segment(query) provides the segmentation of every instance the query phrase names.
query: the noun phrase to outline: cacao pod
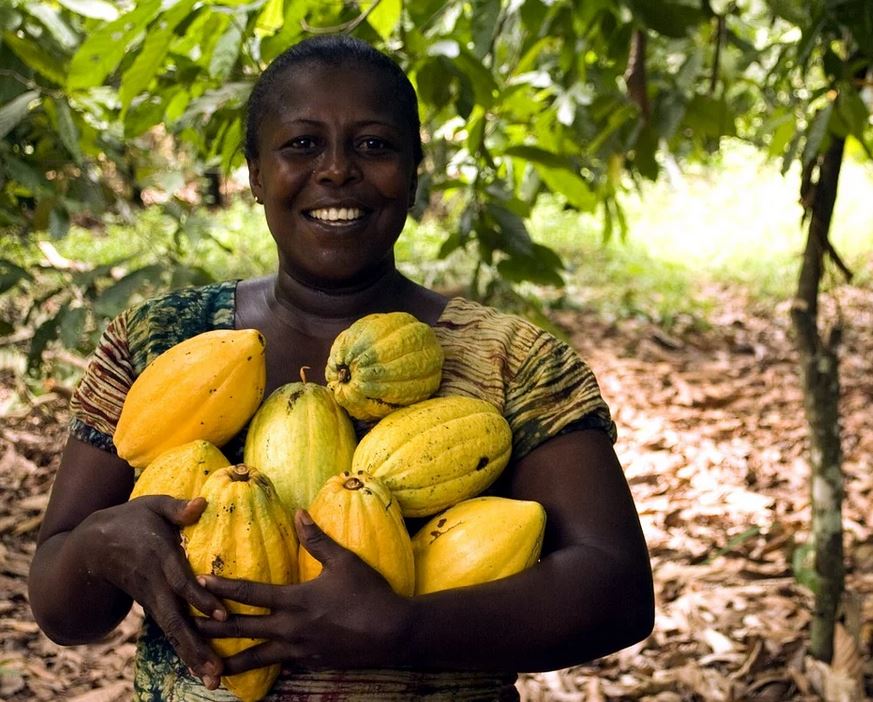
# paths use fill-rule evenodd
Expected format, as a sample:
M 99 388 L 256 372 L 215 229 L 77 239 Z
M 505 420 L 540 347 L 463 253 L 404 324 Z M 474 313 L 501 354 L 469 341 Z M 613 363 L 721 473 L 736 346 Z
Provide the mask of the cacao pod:
M 297 579 L 297 544 L 296 532 L 269 479 L 254 468 L 241 464 L 216 470 L 204 483 L 201 493 L 207 500 L 207 506 L 199 520 L 182 531 L 185 552 L 194 574 L 210 574 L 279 585 L 295 583 Z M 245 702 L 254 702 L 265 695 L 280 672 L 280 665 L 273 665 L 223 677 L 223 685 Z M 224 658 L 257 644 L 260 640 L 245 638 L 220 638 L 210 642 L 215 651 Z M 228 611 L 239 614 L 267 614 L 267 609 L 225 600 Z
M 263 336 L 255 329 L 237 330 L 212 330 L 184 340 L 156 357 L 135 380 L 127 394 L 113 438 L 119 456 L 136 468 L 144 468 L 160 454 L 172 448 L 197 439 L 206 440 L 220 447 L 239 432 L 256 410 L 263 396 L 266 374 Z
M 396 593 L 403 596 L 412 596 L 415 581 L 411 541 L 398 505 L 387 488 L 379 481 L 362 472 L 345 472 L 328 479 L 311 504 L 308 511 L 317 525 L 337 543 L 359 556 L 363 561 L 382 574 Z M 301 583 L 313 579 L 321 573 L 322 565 L 300 544 L 299 569 Z
M 180 499 L 188 500 L 198 495 L 205 481 L 214 470 L 224 467 L 228 467 L 230 463 L 220 450 L 208 441 L 196 440 L 168 450 L 161 454 L 144 469 L 135 484 L 130 496 L 130 500 L 143 495 L 164 494 Z
M 374 313 L 361 318 L 337 336 L 332 345 L 325 371 L 327 385 L 335 395 L 338 403 L 357 419 L 372 420 L 382 417 L 399 407 L 409 405 L 431 396 L 440 385 L 444 354 L 432 328 L 406 312 Z
M 432 515 L 460 501 L 477 495 L 494 481 L 507 464 L 511 453 L 512 438 L 509 424 L 493 405 L 483 400 L 462 396 L 432 398 L 395 411 L 378 422 L 359 442 L 353 458 L 353 470 L 367 472 L 385 483 L 397 500 L 405 517 L 420 517 Z
M 337 404 L 331 391 L 319 384 L 306 381 L 305 374 L 301 370 L 301 381 L 287 384 L 276 389 L 264 402 L 255 414 L 248 428 L 244 450 L 243 461 L 269 476 L 289 513 L 293 514 L 297 508 L 306 508 L 329 477 L 350 469 L 354 450 L 357 441 L 351 421 L 345 411 Z
M 462 501 L 430 520 L 417 531 L 412 540 L 415 559 L 416 583 L 415 594 L 419 595 L 446 589 L 488 582 L 517 573 L 536 563 L 541 551 L 546 516 L 544 508 L 537 502 L 489 496 Z

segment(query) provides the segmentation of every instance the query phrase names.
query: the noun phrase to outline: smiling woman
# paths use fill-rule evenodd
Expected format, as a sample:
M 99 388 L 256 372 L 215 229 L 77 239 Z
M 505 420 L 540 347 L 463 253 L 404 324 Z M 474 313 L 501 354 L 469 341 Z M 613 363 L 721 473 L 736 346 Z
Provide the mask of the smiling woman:
M 282 672 L 266 700 L 516 700 L 516 671 L 550 670 L 583 662 L 641 640 L 652 628 L 653 609 L 651 573 L 637 515 L 613 447 L 616 429 L 590 369 L 567 345 L 524 320 L 461 298 L 448 299 L 405 278 L 396 268 L 393 249 L 414 198 L 421 147 L 415 92 L 397 64 L 365 43 L 343 36 L 311 38 L 287 50 L 265 71 L 252 92 L 247 114 L 246 150 L 252 191 L 263 206 L 280 262 L 274 276 L 179 290 L 128 310 L 110 323 L 72 400 L 71 433 L 54 486 L 31 571 L 30 602 L 38 622 L 52 639 L 64 645 L 96 641 L 113 629 L 137 600 L 148 614 L 138 646 L 135 679 L 137 700 L 232 700 L 219 678 L 280 663 Z M 153 358 L 181 341 L 211 329 L 256 329 L 266 341 L 266 393 L 295 380 L 304 365 L 312 379 L 323 375 L 332 343 L 339 333 L 366 314 L 402 311 L 431 326 L 445 356 L 437 396 L 468 396 L 491 403 L 507 422 L 512 436 L 511 460 L 490 494 L 540 503 L 546 512 L 546 528 L 540 562 L 521 573 L 489 583 L 410 597 L 397 595 L 382 576 L 324 534 L 303 509 L 294 516 L 298 539 L 324 566 L 320 576 L 301 585 L 268 585 L 192 573 L 179 544 L 179 528 L 197 522 L 206 506 L 201 497 L 187 502 L 156 494 L 129 500 L 135 473 L 118 457 L 112 438 L 128 389 Z M 261 643 L 222 660 L 208 640 L 241 637 L 257 639 Z M 270 612 L 247 616 L 230 614 L 225 599 Z M 244 432 L 222 448 L 231 460 L 239 461 Z M 191 618 L 192 607 L 211 616 Z

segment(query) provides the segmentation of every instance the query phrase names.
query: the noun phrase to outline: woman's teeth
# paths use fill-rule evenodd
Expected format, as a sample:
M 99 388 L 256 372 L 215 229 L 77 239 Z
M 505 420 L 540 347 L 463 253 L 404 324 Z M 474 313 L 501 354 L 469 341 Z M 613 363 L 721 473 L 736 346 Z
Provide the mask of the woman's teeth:
M 309 211 L 309 216 L 320 221 L 335 222 L 349 222 L 359 219 L 364 216 L 363 210 L 356 208 L 324 208 Z

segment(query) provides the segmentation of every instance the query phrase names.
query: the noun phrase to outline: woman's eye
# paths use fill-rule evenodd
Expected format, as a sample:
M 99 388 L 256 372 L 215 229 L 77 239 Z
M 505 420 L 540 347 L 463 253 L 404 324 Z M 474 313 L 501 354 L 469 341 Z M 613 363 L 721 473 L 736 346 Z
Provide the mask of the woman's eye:
M 390 149 L 390 144 L 383 139 L 376 137 L 368 137 L 363 139 L 359 143 L 359 148 L 366 151 L 382 151 Z
M 315 138 L 304 136 L 292 139 L 287 143 L 286 147 L 295 150 L 308 150 L 314 148 L 316 144 Z

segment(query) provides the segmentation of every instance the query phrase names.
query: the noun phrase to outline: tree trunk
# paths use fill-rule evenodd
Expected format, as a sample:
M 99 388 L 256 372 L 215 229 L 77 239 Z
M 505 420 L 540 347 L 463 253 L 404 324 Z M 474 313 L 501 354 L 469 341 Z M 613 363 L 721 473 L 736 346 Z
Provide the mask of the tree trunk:
M 832 659 L 834 626 L 844 585 L 842 515 L 843 483 L 838 401 L 840 392 L 837 349 L 840 341 L 839 319 L 824 337 L 819 331 L 818 314 L 818 296 L 825 255 L 832 250 L 828 239 L 844 148 L 843 139 L 833 138 L 830 146 L 820 158 L 807 239 L 796 294 L 791 313 L 799 350 L 806 415 L 809 427 L 811 482 L 812 526 L 814 548 L 815 606 L 811 624 L 810 651 L 815 658 L 829 663 Z

